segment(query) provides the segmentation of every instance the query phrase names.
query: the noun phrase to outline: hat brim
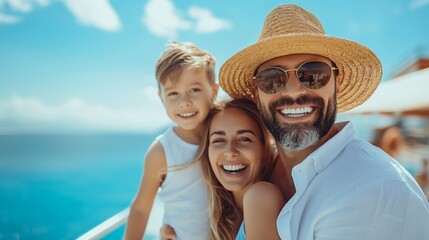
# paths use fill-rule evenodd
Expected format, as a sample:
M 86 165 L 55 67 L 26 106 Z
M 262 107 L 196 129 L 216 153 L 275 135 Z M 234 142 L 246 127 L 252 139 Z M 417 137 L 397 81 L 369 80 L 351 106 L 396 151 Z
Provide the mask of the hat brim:
M 285 55 L 300 54 L 312 54 L 326 57 L 333 61 L 337 66 L 342 77 L 340 85 L 340 91 L 337 97 L 337 102 L 338 112 L 343 112 L 358 106 L 367 100 L 373 93 L 381 80 L 382 72 L 382 67 L 380 61 L 372 51 L 366 47 L 350 40 L 328 36 L 315 34 L 289 34 L 285 35 L 281 35 L 261 41 L 246 48 L 235 54 L 222 65 L 219 76 L 220 86 L 232 97 L 237 98 L 244 97 L 253 99 L 256 88 L 253 78 L 257 68 L 263 63 L 271 59 Z

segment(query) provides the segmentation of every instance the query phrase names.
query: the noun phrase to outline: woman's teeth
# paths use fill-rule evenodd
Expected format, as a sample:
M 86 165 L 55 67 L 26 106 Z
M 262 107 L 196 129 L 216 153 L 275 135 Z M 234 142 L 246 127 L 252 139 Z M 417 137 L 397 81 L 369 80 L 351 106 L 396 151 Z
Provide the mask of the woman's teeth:
M 237 164 L 233 165 L 223 165 L 222 167 L 227 173 L 232 174 L 238 174 L 244 170 L 247 166 L 248 165 L 240 164 Z

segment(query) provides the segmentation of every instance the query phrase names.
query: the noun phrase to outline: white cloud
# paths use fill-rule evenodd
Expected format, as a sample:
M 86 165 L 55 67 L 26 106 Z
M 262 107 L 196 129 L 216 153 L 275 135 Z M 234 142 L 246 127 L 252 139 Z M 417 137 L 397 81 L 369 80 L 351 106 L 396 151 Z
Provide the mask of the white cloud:
M 110 4 L 108 0 L 61 0 L 80 23 L 98 28 L 105 31 L 118 31 L 121 27 L 121 23 L 117 14 Z M 17 23 L 21 20 L 22 16 L 18 14 L 33 12 L 35 6 L 47 7 L 54 0 L 0 0 L 0 23 L 9 24 Z
M 7 0 L 8 3 L 12 10 L 16 11 L 21 12 L 27 13 L 31 11 L 33 7 L 32 8 L 32 3 L 31 1 L 19 0 Z
M 411 8 L 414 9 L 422 7 L 425 5 L 429 4 L 429 0 L 415 0 L 411 2 L 410 5 Z
M 50 0 L 0 0 L 0 24 L 14 24 L 20 22 L 22 17 L 20 16 L 24 13 L 28 13 L 32 11 L 33 11 L 34 7 L 37 6 L 47 6 Z
M 197 7 L 190 7 L 187 12 L 187 15 L 183 15 L 174 5 L 172 0 L 149 0 L 144 9 L 144 13 L 142 19 L 143 24 L 147 27 L 150 32 L 157 36 L 163 37 L 167 37 L 172 39 L 176 38 L 179 31 L 183 30 L 183 31 L 187 30 L 199 33 L 210 33 L 229 28 L 232 25 L 228 21 L 215 17 L 210 10 Z M 185 18 L 190 18 L 189 20 Z
M 217 31 L 230 28 L 231 24 L 228 21 L 214 17 L 212 13 L 207 9 L 200 8 L 196 7 L 191 7 L 188 11 L 189 16 L 196 19 L 195 30 L 196 32 L 203 33 L 208 33 L 217 32 Z
M 22 20 L 18 17 L 5 14 L 4 14 L 0 12 L 0 23 L 7 24 L 13 24 L 18 22 Z
M 176 9 L 171 0 L 149 0 L 144 9 L 144 14 L 142 18 L 143 23 L 148 27 L 149 31 L 158 36 L 173 38 L 175 38 L 179 30 L 187 30 L 191 29 L 191 22 L 186 20 L 181 17 L 181 12 Z
M 35 0 L 38 4 L 42 6 L 46 6 L 50 3 L 49 0 Z
M 106 106 L 90 104 L 79 98 L 75 98 L 69 99 L 60 104 L 52 105 L 45 103 L 39 99 L 34 97 L 24 97 L 15 95 L 5 99 L 0 99 L 0 134 L 34 132 L 38 133 L 51 132 L 150 132 L 155 131 L 171 123 L 165 112 L 160 101 L 153 101 L 154 97 L 149 94 L 153 90 L 147 90 L 148 95 L 143 99 L 141 106 L 132 108 L 114 108 Z
M 65 0 L 65 4 L 81 24 L 93 26 L 106 31 L 118 31 L 121 27 L 121 23 L 115 11 L 107 0 Z

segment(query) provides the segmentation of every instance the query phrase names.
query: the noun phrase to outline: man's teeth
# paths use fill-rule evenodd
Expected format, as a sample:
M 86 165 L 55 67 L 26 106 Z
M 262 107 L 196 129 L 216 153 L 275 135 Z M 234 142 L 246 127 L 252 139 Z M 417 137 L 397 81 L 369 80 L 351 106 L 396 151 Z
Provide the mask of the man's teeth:
M 305 107 L 301 108 L 293 108 L 295 109 L 288 108 L 281 110 L 281 113 L 290 117 L 301 117 L 306 115 L 307 114 L 311 113 L 313 110 L 313 108 L 311 107 Z
M 184 117 L 190 117 L 195 115 L 196 113 L 197 112 L 193 112 L 191 113 L 187 113 L 179 114 L 179 116 Z
M 223 165 L 223 169 L 229 171 L 239 171 L 245 168 L 247 166 L 243 164 L 237 164 L 235 165 Z

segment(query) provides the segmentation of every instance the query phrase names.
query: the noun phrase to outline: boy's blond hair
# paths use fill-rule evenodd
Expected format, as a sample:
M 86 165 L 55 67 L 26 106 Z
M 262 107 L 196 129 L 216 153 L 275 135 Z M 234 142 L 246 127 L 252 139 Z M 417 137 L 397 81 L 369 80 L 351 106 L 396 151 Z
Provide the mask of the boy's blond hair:
M 156 64 L 156 78 L 159 86 L 165 84 L 168 79 L 174 84 L 176 80 L 180 77 L 184 69 L 203 69 L 206 71 L 208 79 L 210 84 L 215 84 L 215 60 L 213 56 L 208 52 L 201 49 L 192 43 L 187 42 L 183 43 L 173 41 L 166 44 L 167 48 L 161 55 Z

